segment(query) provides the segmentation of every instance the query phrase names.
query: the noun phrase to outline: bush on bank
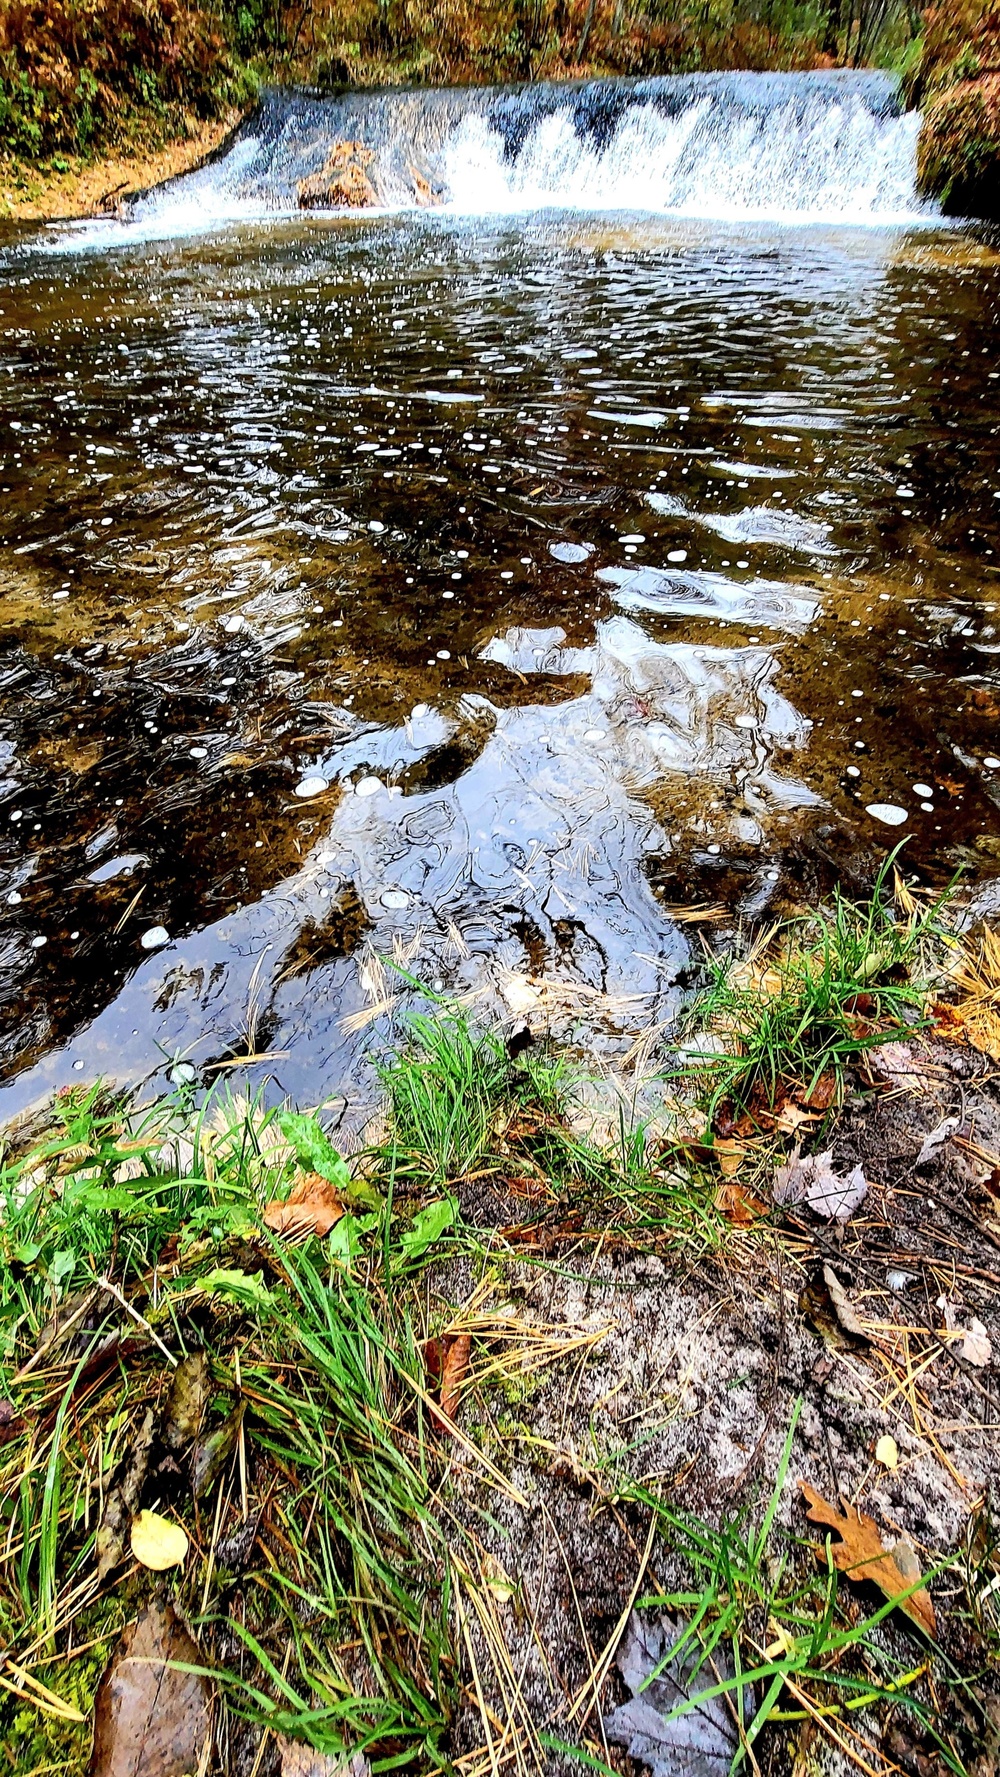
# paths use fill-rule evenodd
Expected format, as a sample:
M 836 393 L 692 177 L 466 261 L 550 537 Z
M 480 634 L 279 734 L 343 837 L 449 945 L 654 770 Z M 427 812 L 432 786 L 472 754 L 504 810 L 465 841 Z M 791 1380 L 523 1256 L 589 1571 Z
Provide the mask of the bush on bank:
M 1000 220 L 1000 0 L 949 0 L 928 12 L 921 56 L 910 86 L 911 97 L 923 107 L 925 118 L 919 149 L 919 174 L 922 190 L 941 201 L 946 213 Z
M 190 124 L 250 98 L 260 79 L 300 79 L 329 85 L 506 81 L 577 75 L 685 72 L 700 69 L 778 69 L 904 61 L 920 17 L 906 0 L 762 0 L 377 0 L 0 0 L 0 151 L 29 162 L 64 153 L 91 154 L 134 140 L 186 134 Z

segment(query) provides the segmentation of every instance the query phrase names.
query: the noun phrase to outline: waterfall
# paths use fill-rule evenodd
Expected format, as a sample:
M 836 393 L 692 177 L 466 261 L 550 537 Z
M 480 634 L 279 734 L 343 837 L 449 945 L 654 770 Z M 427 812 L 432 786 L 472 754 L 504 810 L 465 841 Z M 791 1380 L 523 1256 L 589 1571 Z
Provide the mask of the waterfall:
M 927 214 L 914 189 L 918 114 L 902 112 L 894 81 L 884 74 L 833 71 L 784 74 L 729 73 L 540 84 L 525 87 L 353 91 L 325 97 L 290 89 L 268 91 L 222 152 L 204 167 L 134 201 L 132 219 L 165 231 L 297 210 L 299 184 L 321 172 L 336 143 L 361 143 L 378 209 L 401 210 L 431 203 L 457 215 L 504 215 L 542 210 L 613 211 L 732 221 L 879 225 L 918 221 Z

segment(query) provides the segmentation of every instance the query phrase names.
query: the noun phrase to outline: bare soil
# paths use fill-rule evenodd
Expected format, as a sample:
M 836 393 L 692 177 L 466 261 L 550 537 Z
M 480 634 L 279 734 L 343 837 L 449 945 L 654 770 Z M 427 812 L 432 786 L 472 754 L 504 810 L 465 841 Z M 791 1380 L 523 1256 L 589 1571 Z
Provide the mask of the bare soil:
M 197 167 L 222 144 L 240 120 L 240 112 L 232 110 L 219 119 L 203 124 L 192 123 L 190 134 L 161 145 L 127 150 L 92 161 L 67 159 L 67 171 L 35 168 L 0 157 L 0 219 L 20 222 L 82 219 L 112 211 L 127 197 Z
M 630 1476 L 718 1527 L 746 1508 L 759 1516 L 771 1491 L 797 1401 L 801 1407 L 777 1518 L 778 1534 L 799 1562 L 811 1562 L 800 1477 L 833 1501 L 843 1496 L 876 1520 L 886 1545 L 908 1538 L 925 1573 L 963 1553 L 1000 1478 L 999 1406 L 996 1365 L 966 1362 L 954 1328 L 979 1320 L 1000 1354 L 1000 1218 L 993 1159 L 1000 1151 L 1000 1089 L 993 1065 L 974 1052 L 937 1041 L 919 1045 L 920 1079 L 849 1099 L 832 1138 L 837 1168 L 861 1163 L 872 1188 L 847 1228 L 834 1230 L 802 1211 L 731 1232 L 717 1249 L 693 1260 L 676 1251 L 611 1249 L 543 1235 L 519 1258 L 509 1239 L 510 1226 L 527 1219 L 525 1201 L 478 1189 L 462 1207 L 467 1218 L 496 1229 L 497 1285 L 526 1323 L 566 1330 L 607 1329 L 596 1349 L 542 1372 L 521 1392 L 477 1390 L 465 1404 L 465 1426 L 528 1503 L 492 1498 L 484 1513 L 482 1474 L 470 1452 L 455 1451 L 459 1511 L 478 1538 L 517 1688 L 500 1676 L 494 1650 L 474 1622 L 470 1637 L 488 1704 L 515 1744 L 537 1731 L 580 1746 L 618 1770 L 636 1769 L 624 1754 L 602 1743 L 601 1716 L 625 1696 L 613 1665 L 596 1702 L 580 1695 L 636 1597 L 690 1581 L 663 1540 L 650 1534 L 650 1511 L 621 1495 Z M 1000 1721 L 1000 1676 L 970 1618 L 960 1561 L 931 1583 L 943 1653 L 970 1681 L 987 1714 Z M 762 1770 L 831 1772 L 849 1768 L 844 1755 L 813 1721 L 769 1730 L 755 1749 Z M 935 1774 L 946 1769 L 895 1710 L 846 1717 L 875 1754 L 875 1768 Z M 483 1756 L 482 1711 L 471 1696 L 456 1722 L 454 1751 L 476 1771 Z M 833 1268 L 864 1328 L 864 1338 L 844 1333 L 823 1282 L 823 1264 Z M 926 1651 L 898 1614 L 879 1633 L 915 1667 Z M 439 1301 L 461 1304 L 477 1281 L 459 1266 L 436 1278 Z M 930 1157 L 918 1164 L 924 1141 L 947 1117 L 958 1120 Z M 881 1600 L 841 1581 L 850 1606 L 868 1614 Z M 895 1471 L 876 1460 L 876 1444 L 888 1434 L 899 1449 Z M 997 1768 L 975 1760 L 976 1746 L 959 1723 L 976 1774 Z M 939 1697 L 940 1720 L 954 1727 L 954 1703 Z

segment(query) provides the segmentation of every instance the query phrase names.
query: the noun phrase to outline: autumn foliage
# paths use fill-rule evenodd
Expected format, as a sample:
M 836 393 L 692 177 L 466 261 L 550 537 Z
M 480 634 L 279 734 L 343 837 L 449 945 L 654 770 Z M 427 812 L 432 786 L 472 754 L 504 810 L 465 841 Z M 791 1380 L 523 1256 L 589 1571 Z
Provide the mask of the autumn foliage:
M 949 0 L 926 13 L 923 51 L 912 94 L 925 108 L 925 123 L 920 142 L 920 176 L 923 187 L 953 213 L 985 216 L 1000 221 L 1000 0 Z
M 225 43 L 218 17 L 188 0 L 0 0 L 0 139 L 27 156 L 59 148 L 79 149 L 123 133 L 137 112 L 160 117 L 167 128 L 176 128 L 182 110 L 201 117 L 211 115 L 219 101 L 220 67 L 225 63 Z

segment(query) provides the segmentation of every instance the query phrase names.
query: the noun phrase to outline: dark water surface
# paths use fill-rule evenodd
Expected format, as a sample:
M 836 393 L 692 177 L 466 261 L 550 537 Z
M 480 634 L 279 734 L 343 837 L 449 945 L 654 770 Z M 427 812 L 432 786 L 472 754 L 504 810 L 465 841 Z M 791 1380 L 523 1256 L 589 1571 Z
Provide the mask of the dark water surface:
M 587 1009 L 607 1039 L 670 1017 L 691 944 L 669 907 L 717 898 L 749 913 L 908 836 L 908 855 L 936 880 L 964 860 L 993 873 L 1000 851 L 1000 253 L 961 230 L 796 229 L 566 216 L 477 222 L 413 215 L 249 226 L 185 239 L 68 250 L 53 230 L 8 235 L 0 253 L 0 1037 L 5 1115 L 57 1084 L 220 1063 L 253 1043 L 271 1058 L 248 1072 L 308 1100 L 346 1085 L 379 1024 L 365 1019 L 404 984 L 382 958 L 507 1011 Z M 895 828 L 867 810 L 881 804 L 900 811 Z

